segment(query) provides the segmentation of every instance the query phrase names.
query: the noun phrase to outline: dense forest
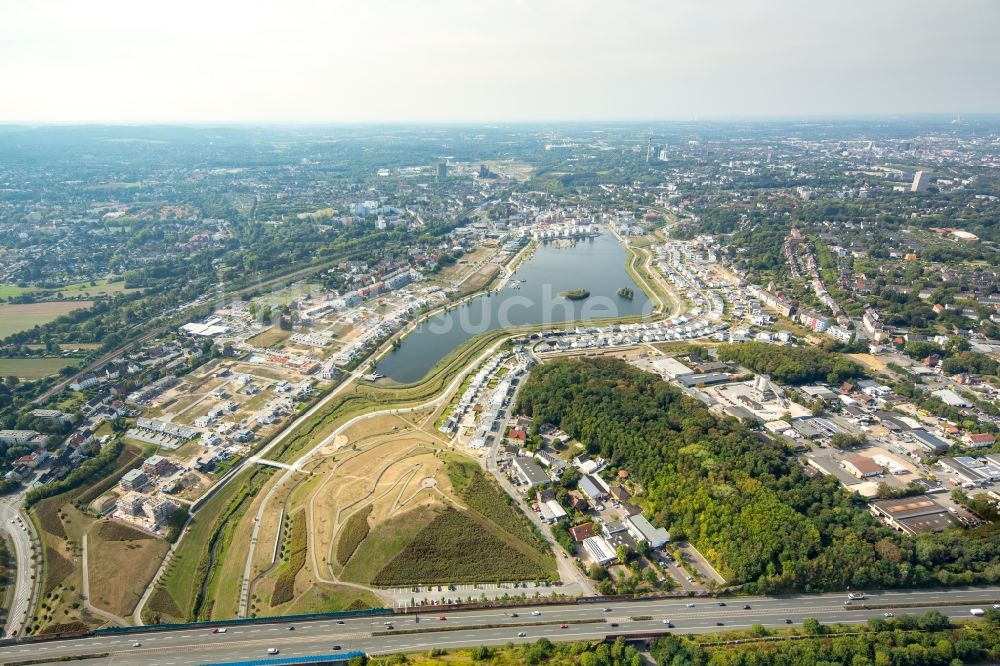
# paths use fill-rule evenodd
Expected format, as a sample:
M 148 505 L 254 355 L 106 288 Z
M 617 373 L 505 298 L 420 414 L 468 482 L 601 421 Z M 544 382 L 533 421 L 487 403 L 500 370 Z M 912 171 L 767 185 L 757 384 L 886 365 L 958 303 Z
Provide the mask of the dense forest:
M 613 358 L 559 360 L 535 368 L 519 397 L 518 409 L 539 424 L 553 423 L 586 445 L 589 452 L 607 458 L 611 470 L 628 469 L 639 493 L 634 498 L 655 524 L 667 526 L 675 538 L 689 538 L 731 582 L 754 592 L 936 585 L 1000 581 L 1000 528 L 995 526 L 910 537 L 897 533 L 870 516 L 861 497 L 845 492 L 832 477 L 811 478 L 784 447 L 731 418 L 719 418 L 666 382 Z
M 797 385 L 811 382 L 824 381 L 836 385 L 863 374 L 862 367 L 839 354 L 816 348 L 782 347 L 757 341 L 721 346 L 718 351 L 719 359 L 723 361 L 733 361 L 755 372 L 769 375 L 778 382 Z

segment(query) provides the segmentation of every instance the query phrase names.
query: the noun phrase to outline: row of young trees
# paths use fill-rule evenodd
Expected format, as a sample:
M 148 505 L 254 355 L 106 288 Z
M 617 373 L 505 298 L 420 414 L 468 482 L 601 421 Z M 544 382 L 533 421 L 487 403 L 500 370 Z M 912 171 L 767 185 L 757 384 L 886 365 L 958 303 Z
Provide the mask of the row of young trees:
M 861 497 L 845 492 L 832 477 L 811 478 L 782 446 L 731 418 L 719 418 L 662 380 L 615 359 L 558 360 L 535 368 L 520 395 L 518 408 L 539 423 L 553 423 L 587 446 L 588 452 L 605 457 L 613 468 L 627 469 L 641 491 L 634 499 L 655 523 L 666 526 L 675 538 L 688 538 L 735 584 L 743 584 L 756 593 L 795 590 L 912 586 L 1000 581 L 1000 528 L 992 527 L 906 537 L 874 520 Z

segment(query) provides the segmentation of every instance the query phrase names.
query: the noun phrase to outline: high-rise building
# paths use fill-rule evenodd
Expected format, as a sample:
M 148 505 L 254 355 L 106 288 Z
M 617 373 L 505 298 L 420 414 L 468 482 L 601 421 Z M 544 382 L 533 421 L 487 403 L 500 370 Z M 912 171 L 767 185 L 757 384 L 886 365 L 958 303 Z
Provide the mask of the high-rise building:
M 930 177 L 925 171 L 917 171 L 912 182 L 911 188 L 911 192 L 922 192 L 928 189 L 930 181 Z
M 446 178 L 448 174 L 448 164 L 447 160 L 443 160 L 437 163 L 437 179 L 441 180 Z

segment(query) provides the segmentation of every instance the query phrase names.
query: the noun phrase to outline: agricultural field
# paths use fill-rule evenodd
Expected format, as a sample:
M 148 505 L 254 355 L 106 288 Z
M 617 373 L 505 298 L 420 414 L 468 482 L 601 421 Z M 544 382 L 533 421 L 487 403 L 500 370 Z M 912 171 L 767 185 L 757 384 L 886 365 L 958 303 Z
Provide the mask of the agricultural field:
M 57 374 L 63 367 L 79 365 L 80 359 L 73 358 L 13 358 L 1 357 L 0 362 L 0 376 L 6 376 L 13 375 L 25 380 L 42 378 Z
M 25 330 L 48 323 L 67 313 L 80 308 L 87 308 L 93 305 L 94 301 L 84 300 L 77 301 L 56 301 L 26 304 L 8 304 L 0 305 L 0 339 Z
M 146 586 L 153 577 L 168 549 L 166 541 L 150 533 L 114 521 L 100 521 L 91 527 L 88 533 L 88 562 L 91 603 L 98 608 L 121 617 L 130 617 Z M 127 570 L 130 575 L 122 575 Z

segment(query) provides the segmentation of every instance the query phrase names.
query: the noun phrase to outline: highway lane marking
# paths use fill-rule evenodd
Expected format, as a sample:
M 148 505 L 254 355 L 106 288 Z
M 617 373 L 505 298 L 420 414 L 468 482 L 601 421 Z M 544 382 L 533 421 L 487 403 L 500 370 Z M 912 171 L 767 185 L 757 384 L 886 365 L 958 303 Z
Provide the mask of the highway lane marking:
M 267 644 L 274 644 L 274 639 L 260 639 L 236 641 L 225 643 L 188 645 L 190 646 L 175 645 L 137 648 L 112 651 L 112 655 L 138 655 L 175 650 L 185 647 L 195 647 L 206 650 L 214 650 L 223 649 L 238 650 L 245 646 Z M 349 634 L 329 636 L 303 636 L 301 642 L 311 641 L 324 642 L 332 640 L 353 640 L 373 638 L 371 632 L 358 632 Z
M 607 627 L 608 623 L 626 621 L 633 626 L 647 622 L 660 622 L 664 619 L 671 619 L 676 623 L 684 624 L 686 620 L 702 621 L 711 618 L 747 618 L 751 620 L 793 614 L 815 613 L 820 614 L 844 614 L 852 618 L 859 617 L 864 618 L 876 616 L 862 608 L 837 606 L 820 607 L 811 606 L 791 606 L 745 610 L 725 607 L 702 606 L 698 611 L 686 612 L 668 618 L 659 614 L 652 620 L 627 620 L 623 617 L 605 617 L 605 623 L 591 623 L 571 625 L 575 634 L 577 627 L 589 628 L 596 626 Z M 419 635 L 426 640 L 426 634 L 453 631 L 481 632 L 485 629 L 478 629 L 473 625 L 459 629 L 448 629 L 441 625 L 428 625 L 427 629 L 416 634 L 387 634 L 378 638 L 391 639 L 398 635 L 399 640 L 405 640 L 405 636 Z M 204 649 L 238 649 L 242 645 L 259 644 L 272 639 L 246 640 L 236 639 L 208 645 L 200 644 L 196 646 Z M 305 630 L 302 639 L 314 640 L 371 638 L 371 632 L 353 632 L 345 634 L 332 634 L 316 636 Z M 147 653 L 195 646 L 173 645 L 163 646 L 151 646 L 147 648 L 116 650 L 114 654 Z M 521 626 L 511 626 L 511 629 L 525 630 L 534 627 L 548 627 L 553 620 L 546 618 Z M 174 638 L 191 638 L 190 634 L 175 637 L 167 635 L 159 634 L 155 636 L 168 640 Z M 118 641 L 111 644 L 112 648 L 128 641 Z M 259 633 L 260 629 L 254 628 L 245 633 Z M 48 650 L 51 646 L 36 646 L 41 650 Z M 280 630 L 280 627 L 271 627 L 269 631 Z M 92 643 L 92 647 L 98 647 L 101 643 Z M 593 611 L 593 608 L 575 610 Z M 950 606 L 952 610 L 962 606 Z M 491 630 L 499 630 L 503 627 L 496 627 Z M 59 646 L 52 646 L 55 650 L 59 650 Z M 622 631 L 635 631 L 635 628 Z M 684 611 L 691 611 L 684 606 Z M 558 635 L 567 630 L 562 630 Z
M 866 612 L 858 607 L 845 607 L 840 604 L 823 606 L 823 602 L 838 602 L 843 600 L 843 595 L 825 595 L 796 600 L 811 602 L 811 606 L 780 606 L 786 600 L 770 598 L 745 598 L 737 601 L 754 602 L 760 604 L 751 611 L 736 610 L 716 611 L 709 615 L 707 610 L 718 608 L 706 600 L 700 600 L 698 612 L 690 612 L 684 599 L 662 603 L 627 602 L 626 606 L 619 605 L 615 610 L 637 614 L 652 614 L 648 611 L 668 608 L 680 619 L 702 619 L 708 616 L 734 617 L 746 613 L 756 617 L 765 617 L 806 610 L 821 613 L 836 613 L 841 612 L 850 617 L 856 614 L 851 611 Z M 909 592 L 889 592 L 870 595 L 865 603 L 876 605 L 882 602 L 903 603 L 908 598 L 961 598 L 972 603 L 971 597 L 996 597 L 1000 588 L 962 590 L 949 594 L 944 594 L 939 590 L 932 590 Z M 547 620 L 552 616 L 587 614 L 596 614 L 597 604 L 567 605 L 556 608 L 546 607 L 542 611 Z M 162 632 L 142 634 L 133 634 L 130 638 L 110 642 L 111 647 L 121 645 L 129 640 L 144 638 L 153 642 L 172 641 L 178 637 Z M 504 617 L 509 619 L 509 613 L 460 613 L 452 618 L 458 626 L 463 626 L 478 618 Z M 87 637 L 73 642 L 78 646 L 85 644 L 93 648 L 108 645 L 103 637 Z M 211 647 L 233 647 L 238 643 L 250 643 L 237 638 Z M 303 627 L 308 632 L 308 628 L 330 626 L 330 624 L 312 625 L 304 622 Z M 283 625 L 267 627 L 268 632 L 283 630 Z M 260 628 L 246 629 L 246 633 L 261 632 Z M 54 652 L 63 652 L 59 646 L 52 646 Z M 18 651 L 5 650 L 2 654 L 14 654 Z M 193 634 L 181 634 L 180 638 L 190 638 Z M 962 606 L 949 606 L 952 612 Z M 49 649 L 49 646 L 36 646 L 40 649 Z M 237 630 L 230 633 L 241 634 L 245 632 Z M 170 645 L 170 650 L 181 646 Z M 350 624 L 365 624 L 359 621 Z M 519 612 L 520 608 L 509 612 Z M 530 612 L 530 607 L 523 610 Z

